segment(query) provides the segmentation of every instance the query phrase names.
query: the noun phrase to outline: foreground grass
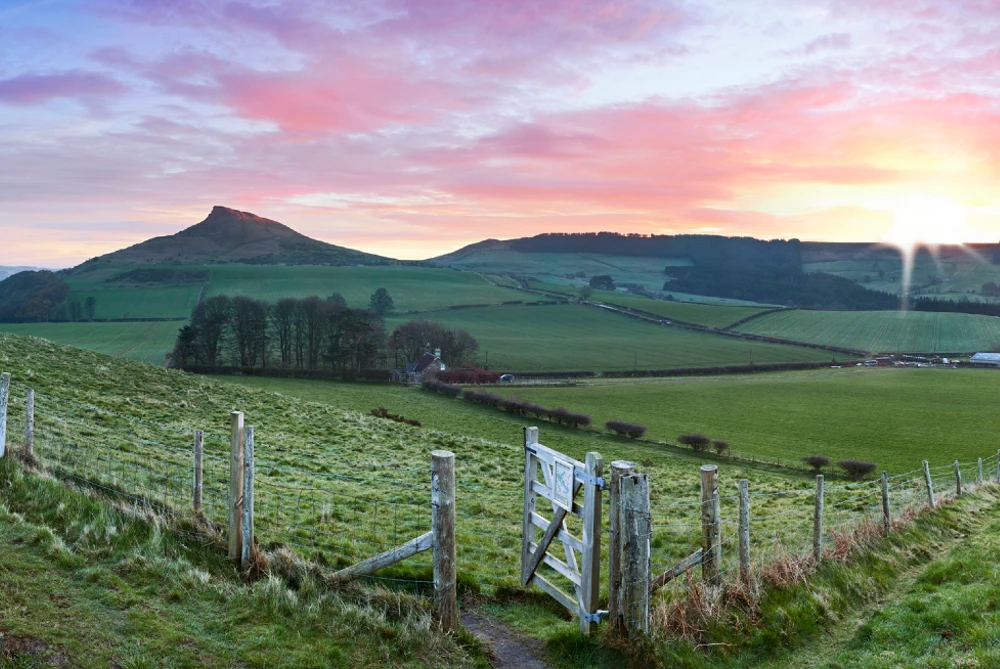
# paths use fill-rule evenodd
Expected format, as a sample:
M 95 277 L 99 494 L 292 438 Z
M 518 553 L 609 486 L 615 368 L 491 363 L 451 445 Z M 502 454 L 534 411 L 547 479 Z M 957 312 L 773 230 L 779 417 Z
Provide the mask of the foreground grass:
M 348 667 L 360 665 L 414 667 L 469 667 L 486 665 L 476 648 L 435 632 L 425 602 L 377 589 L 328 592 L 309 574 L 300 574 L 292 589 L 281 574 L 273 573 L 252 584 L 242 583 L 218 544 L 176 534 L 161 519 L 112 506 L 66 488 L 55 480 L 28 475 L 9 457 L 0 463 L 0 629 L 7 640 L 6 651 L 0 650 L 0 666 L 149 667 Z

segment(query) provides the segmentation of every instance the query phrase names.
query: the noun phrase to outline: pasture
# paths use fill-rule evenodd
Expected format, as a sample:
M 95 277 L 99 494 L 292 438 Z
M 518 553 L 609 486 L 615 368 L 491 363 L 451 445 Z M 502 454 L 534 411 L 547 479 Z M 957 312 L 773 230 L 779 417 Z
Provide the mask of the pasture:
M 284 297 L 302 298 L 315 295 L 325 298 L 335 292 L 342 294 L 352 308 L 367 308 L 371 294 L 379 287 L 385 287 L 392 297 L 397 311 L 425 310 L 465 304 L 498 304 L 505 301 L 525 299 L 524 294 L 492 285 L 476 273 L 423 267 L 377 267 L 271 266 L 225 265 L 212 267 L 212 279 L 207 295 L 246 295 L 274 302 Z
M 830 345 L 871 352 L 901 353 L 906 352 L 967 354 L 982 351 L 1000 350 L 1000 318 L 988 316 L 954 313 L 883 311 L 878 312 L 790 310 L 761 316 L 738 327 L 734 331 L 817 344 Z
M 970 460 L 998 450 L 991 424 L 981 418 L 993 411 L 994 398 L 1000 391 L 1000 372 L 985 370 L 852 368 L 770 374 L 647 380 L 583 381 L 574 386 L 496 387 L 492 392 L 521 397 L 550 408 L 559 407 L 592 415 L 593 430 L 568 430 L 539 421 L 541 432 L 558 447 L 570 448 L 573 442 L 589 442 L 601 452 L 622 441 L 603 432 L 603 423 L 614 418 L 648 426 L 647 441 L 675 443 L 678 435 L 694 432 L 729 441 L 736 455 L 800 466 L 799 458 L 820 453 L 836 460 L 854 458 L 870 460 L 891 471 L 911 470 L 924 459 L 935 462 L 945 450 L 951 458 Z M 228 382 L 257 387 L 349 410 L 366 411 L 380 405 L 442 431 L 478 434 L 495 441 L 516 441 L 525 419 L 415 389 L 397 386 L 248 377 L 218 377 Z M 634 457 L 660 459 L 662 451 L 654 445 L 634 442 Z
M 764 311 L 768 307 L 754 307 L 704 304 L 653 299 L 635 295 L 604 291 L 595 291 L 590 301 L 594 301 L 649 312 L 665 318 L 715 328 L 724 328 L 744 318 Z
M 823 361 L 832 359 L 830 352 L 785 345 L 744 341 L 735 338 L 663 326 L 636 320 L 602 309 L 577 305 L 547 305 L 543 306 L 512 306 L 450 310 L 422 316 L 451 328 L 467 330 L 478 340 L 483 361 L 488 353 L 489 368 L 500 371 L 553 371 L 594 370 L 661 369 L 685 367 L 704 367 L 761 363 Z M 393 315 L 386 318 L 387 330 L 410 319 L 404 316 Z
M 62 344 L 159 366 L 163 364 L 165 356 L 172 350 L 179 330 L 187 321 L 156 321 L 152 322 L 99 322 L 0 324 L 0 330 L 23 336 L 35 337 Z
M 68 297 L 69 301 L 78 300 L 82 303 L 91 296 L 97 300 L 95 319 L 124 319 L 157 318 L 187 319 L 196 304 L 202 289 L 202 285 L 186 285 L 155 287 L 118 286 L 77 284 L 71 280 L 72 291 Z

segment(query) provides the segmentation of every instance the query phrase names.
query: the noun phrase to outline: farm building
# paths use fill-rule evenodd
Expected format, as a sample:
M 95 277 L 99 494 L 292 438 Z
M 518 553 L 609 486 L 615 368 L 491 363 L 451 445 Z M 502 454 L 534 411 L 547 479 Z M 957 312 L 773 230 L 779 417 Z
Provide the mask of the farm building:
M 1000 367 L 1000 353 L 979 352 L 973 355 L 970 360 L 970 363 L 976 366 L 989 367 Z
M 393 381 L 399 381 L 404 380 L 412 384 L 421 383 L 425 374 L 445 371 L 445 365 L 441 358 L 441 350 L 437 349 L 432 353 L 425 353 L 417 360 L 406 364 L 404 368 L 398 368 L 393 370 Z

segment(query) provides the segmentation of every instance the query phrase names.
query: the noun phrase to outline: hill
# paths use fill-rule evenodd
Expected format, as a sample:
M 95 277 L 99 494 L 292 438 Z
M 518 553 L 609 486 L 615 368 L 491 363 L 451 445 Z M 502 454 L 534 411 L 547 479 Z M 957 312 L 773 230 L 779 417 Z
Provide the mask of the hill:
M 301 234 L 279 222 L 216 205 L 205 220 L 173 235 L 157 237 L 121 250 L 90 260 L 70 271 L 76 273 L 99 269 L 108 266 L 154 265 L 161 264 L 235 263 L 273 265 L 376 265 L 395 264 L 394 260 L 319 241 Z
M 0 266 L 0 282 L 12 275 L 24 271 L 40 271 L 40 268 L 21 266 Z

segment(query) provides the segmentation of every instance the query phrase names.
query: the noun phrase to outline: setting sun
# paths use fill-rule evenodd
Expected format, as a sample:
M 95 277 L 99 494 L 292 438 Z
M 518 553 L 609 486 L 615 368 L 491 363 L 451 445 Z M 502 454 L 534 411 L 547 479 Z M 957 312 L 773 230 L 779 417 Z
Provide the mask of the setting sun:
M 892 207 L 895 224 L 886 236 L 886 241 L 905 250 L 924 245 L 933 246 L 963 243 L 964 223 L 968 213 L 966 208 L 950 199 L 940 197 L 918 196 L 908 198 Z

